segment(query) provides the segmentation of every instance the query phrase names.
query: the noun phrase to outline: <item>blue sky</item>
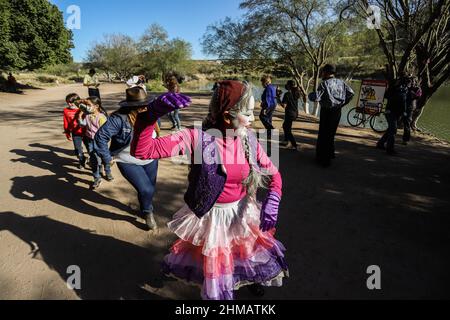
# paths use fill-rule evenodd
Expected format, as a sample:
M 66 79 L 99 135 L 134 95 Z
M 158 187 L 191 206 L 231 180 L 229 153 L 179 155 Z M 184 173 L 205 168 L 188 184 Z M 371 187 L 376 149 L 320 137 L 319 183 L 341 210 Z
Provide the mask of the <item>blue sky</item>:
M 104 34 L 113 33 L 124 33 L 137 39 L 150 24 L 157 23 L 163 26 L 168 32 L 171 38 L 178 37 L 190 42 L 193 48 L 193 59 L 200 59 L 206 58 L 201 51 L 200 40 L 209 24 L 223 19 L 227 16 L 236 17 L 242 14 L 238 7 L 241 0 L 146 0 L 134 1 L 112 0 L 48 0 L 52 3 L 56 4 L 64 14 L 65 20 L 69 15 L 65 12 L 70 5 L 78 5 L 81 10 L 81 30 L 73 30 L 75 48 L 73 52 L 74 60 L 78 62 L 83 60 L 88 49 L 94 42 L 102 39 Z

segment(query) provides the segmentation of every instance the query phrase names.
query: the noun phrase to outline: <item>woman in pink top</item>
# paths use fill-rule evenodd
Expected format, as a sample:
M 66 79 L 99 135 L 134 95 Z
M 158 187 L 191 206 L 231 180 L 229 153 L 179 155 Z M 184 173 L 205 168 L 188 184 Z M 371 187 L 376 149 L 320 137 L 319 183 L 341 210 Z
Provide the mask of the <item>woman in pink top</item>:
M 282 193 L 282 183 L 281 176 L 258 142 L 254 133 L 249 129 L 250 121 L 253 117 L 254 101 L 250 84 L 237 81 L 223 81 L 218 84 L 210 104 L 210 112 L 201 129 L 186 129 L 163 138 L 153 139 L 152 134 L 158 117 L 179 108 L 186 107 L 189 103 L 186 97 L 180 94 L 172 93 L 161 96 L 149 106 L 149 113 L 141 114 L 136 122 L 134 136 L 131 146 L 132 155 L 140 159 L 158 159 L 181 155 L 190 155 L 193 163 L 189 177 L 189 187 L 185 197 L 186 205 L 174 217 L 168 226 L 180 239 L 173 245 L 171 252 L 164 260 L 163 269 L 167 275 L 202 286 L 202 298 L 216 300 L 230 300 L 234 298 L 234 291 L 243 286 L 248 286 L 255 295 L 265 294 L 262 286 L 281 286 L 283 278 L 289 274 L 284 258 L 284 246 L 274 238 L 279 203 Z M 262 204 L 256 201 L 256 192 L 261 187 L 266 187 L 268 191 L 266 199 Z

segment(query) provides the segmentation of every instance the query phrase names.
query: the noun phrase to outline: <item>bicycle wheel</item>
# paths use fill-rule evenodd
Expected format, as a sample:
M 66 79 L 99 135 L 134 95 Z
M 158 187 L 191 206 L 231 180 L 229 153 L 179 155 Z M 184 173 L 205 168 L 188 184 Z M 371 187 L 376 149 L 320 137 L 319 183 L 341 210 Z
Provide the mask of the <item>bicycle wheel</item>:
M 351 127 L 357 127 L 361 125 L 364 121 L 364 114 L 362 113 L 357 112 L 357 108 L 354 108 L 350 110 L 347 115 L 347 120 Z
M 370 125 L 372 129 L 373 130 L 378 133 L 383 133 L 387 131 L 388 127 L 388 123 L 384 113 L 383 112 L 372 116 L 370 120 Z

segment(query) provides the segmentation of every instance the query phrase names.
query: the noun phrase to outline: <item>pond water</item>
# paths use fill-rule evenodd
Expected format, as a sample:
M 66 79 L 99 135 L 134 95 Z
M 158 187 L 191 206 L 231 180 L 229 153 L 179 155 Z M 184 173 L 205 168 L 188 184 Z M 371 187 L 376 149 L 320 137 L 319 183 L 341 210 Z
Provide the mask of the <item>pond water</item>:
M 418 126 L 426 132 L 430 133 L 443 140 L 450 141 L 450 86 L 443 86 L 438 91 L 430 100 L 425 108 L 424 112 L 419 121 Z M 341 123 L 343 125 L 348 125 L 346 115 L 350 109 L 356 106 L 356 101 L 360 86 L 360 82 L 353 82 L 352 86 L 356 93 L 354 100 L 349 105 L 343 109 L 343 115 Z M 199 86 L 196 90 L 203 91 L 211 91 L 214 84 L 212 81 Z M 263 91 L 262 86 L 254 86 L 254 96 L 259 101 Z M 274 83 L 280 86 L 280 88 L 284 89 L 284 83 Z M 301 105 L 298 107 L 303 111 L 303 106 Z
M 446 86 L 440 88 L 437 92 L 431 99 L 425 109 L 423 114 L 419 120 L 418 124 L 420 128 L 435 135 L 437 137 L 446 141 L 450 141 L 450 86 Z

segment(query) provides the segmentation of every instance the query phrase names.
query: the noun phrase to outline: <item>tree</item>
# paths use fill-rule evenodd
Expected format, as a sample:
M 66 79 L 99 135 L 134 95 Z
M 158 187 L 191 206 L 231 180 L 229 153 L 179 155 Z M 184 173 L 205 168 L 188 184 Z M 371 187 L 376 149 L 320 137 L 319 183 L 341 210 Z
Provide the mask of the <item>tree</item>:
M 268 52 L 264 49 L 262 42 L 266 35 L 255 25 L 251 25 L 248 20 L 234 21 L 230 17 L 226 17 L 223 21 L 208 26 L 206 32 L 202 38 L 202 42 L 203 52 L 208 55 L 213 55 L 224 61 L 226 65 L 231 65 L 238 68 L 242 74 L 248 71 L 252 72 L 254 71 L 261 72 L 273 66 L 272 58 Z
M 312 70 L 313 84 L 314 90 L 317 90 L 319 83 L 320 69 L 325 64 L 329 57 L 332 49 L 333 39 L 339 32 L 339 28 L 340 20 L 336 19 L 334 13 L 330 10 L 329 1 L 325 0 L 246 0 L 241 3 L 240 7 L 249 11 L 247 15 L 248 19 L 255 21 L 261 21 L 269 26 L 276 26 L 275 29 L 283 39 L 292 42 L 297 42 L 311 66 Z M 316 104 L 316 109 L 315 114 L 318 115 L 318 104 Z M 338 1 L 331 1 L 332 4 Z
M 358 17 L 358 18 L 351 21 L 346 21 L 344 30 L 334 38 L 333 48 L 328 61 L 338 66 L 339 74 L 348 81 L 357 78 L 378 77 L 383 76 L 386 61 L 383 53 L 379 45 L 379 41 L 375 32 L 371 32 L 367 28 L 366 21 Z
M 241 3 L 240 7 L 248 12 L 241 21 L 235 22 L 228 18 L 222 22 L 209 26 L 202 42 L 205 53 L 216 55 L 220 58 L 227 58 L 241 66 L 242 71 L 245 67 L 279 70 L 287 70 L 296 81 L 300 87 L 306 111 L 308 112 L 307 98 L 311 85 L 317 90 L 319 82 L 320 69 L 331 56 L 334 38 L 339 34 L 339 27 L 341 23 L 334 17 L 329 9 L 325 0 L 246 0 Z M 317 115 L 318 107 L 315 112 Z
M 55 64 L 72 62 L 72 57 L 70 51 L 73 47 L 72 36 L 72 32 L 65 28 L 62 12 L 59 11 L 56 5 L 51 4 L 46 0 L 0 0 L 0 68 L 5 69 L 27 69 L 32 70 Z
M 441 86 L 450 78 L 450 0 L 351 0 L 342 11 L 349 11 L 355 13 L 361 17 L 370 18 L 369 5 L 378 6 L 381 10 L 383 21 L 380 28 L 375 30 L 380 44 L 387 61 L 387 77 L 391 81 L 397 77 L 399 73 L 410 72 L 418 76 L 424 94 L 418 102 L 417 110 L 414 116 L 414 127 L 427 102 L 437 90 Z
M 87 61 L 94 67 L 100 68 L 106 72 L 110 79 L 112 74 L 119 79 L 123 80 L 129 77 L 137 66 L 137 44 L 131 37 L 121 34 L 111 34 L 109 35 L 105 35 L 103 41 L 94 45 L 89 51 L 87 57 Z
M 166 57 L 163 69 L 164 74 L 170 71 L 185 73 L 190 72 L 193 67 L 191 60 L 192 54 L 192 48 L 191 44 L 179 38 L 176 38 L 168 42 L 167 49 L 165 55 Z
M 113 75 L 123 80 L 134 74 L 144 74 L 148 79 L 153 78 L 161 77 L 170 71 L 184 72 L 191 67 L 190 61 L 192 53 L 191 45 L 187 42 L 178 38 L 170 40 L 166 31 L 160 25 L 152 24 L 137 41 L 127 35 L 119 34 L 105 35 L 103 41 L 95 44 L 89 51 L 86 60 L 88 64 L 101 69 L 105 71 L 110 78 Z
M 305 111 L 309 114 L 309 106 L 307 102 L 307 98 L 312 80 L 312 70 L 304 52 L 299 44 L 297 39 L 288 33 L 284 33 L 284 28 L 280 25 L 278 20 L 268 21 L 262 17 L 254 18 L 256 17 L 247 18 L 240 21 L 234 21 L 228 18 L 219 23 L 209 26 L 202 42 L 203 50 L 206 54 L 214 55 L 221 59 L 225 60 L 227 64 L 232 64 L 237 65 L 242 73 L 248 70 L 252 72 L 259 72 L 286 75 L 294 78 L 299 86 L 305 107 Z
M 138 48 L 141 62 L 140 69 L 144 71 L 148 77 L 164 77 L 164 75 L 170 71 L 184 72 L 190 68 L 189 62 L 192 55 L 192 49 L 191 44 L 181 39 L 177 38 L 170 40 L 168 34 L 164 28 L 157 24 L 153 24 L 143 34 L 138 43 Z

